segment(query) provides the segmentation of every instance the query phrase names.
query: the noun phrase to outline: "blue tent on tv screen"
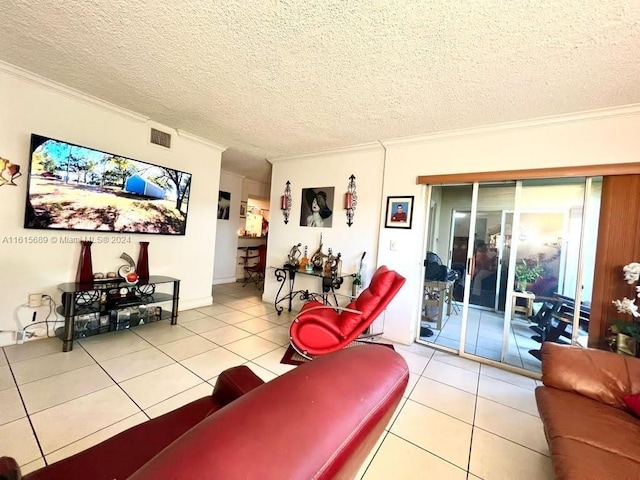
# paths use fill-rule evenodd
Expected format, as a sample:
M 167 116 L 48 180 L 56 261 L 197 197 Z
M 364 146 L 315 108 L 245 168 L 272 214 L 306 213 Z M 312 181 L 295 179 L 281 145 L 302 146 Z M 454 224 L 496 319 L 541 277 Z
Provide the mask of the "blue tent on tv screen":
M 165 192 L 162 188 L 137 174 L 134 174 L 127 179 L 124 187 L 124 191 L 131 193 L 137 194 L 159 199 L 165 199 Z

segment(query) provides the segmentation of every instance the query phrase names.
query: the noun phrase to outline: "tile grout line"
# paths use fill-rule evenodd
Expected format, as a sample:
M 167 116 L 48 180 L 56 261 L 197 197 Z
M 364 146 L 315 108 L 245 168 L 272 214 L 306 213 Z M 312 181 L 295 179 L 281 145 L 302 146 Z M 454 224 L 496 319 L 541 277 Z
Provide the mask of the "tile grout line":
M 467 467 L 467 479 L 470 473 L 470 470 L 472 453 L 474 436 L 474 432 L 476 427 L 475 424 L 477 413 L 479 393 L 480 377 L 480 372 L 479 372 L 477 380 L 475 400 L 474 405 L 474 409 L 472 423 L 471 435 L 470 439 L 468 460 Z
M 440 456 L 435 453 L 430 451 L 411 441 L 389 430 L 387 435 L 392 435 L 397 438 L 408 443 L 429 454 L 443 461 L 464 472 L 468 472 L 468 471 L 452 462 Z
M 12 368 L 5 351 L 4 353 L 7 360 L 7 365 L 14 381 L 15 386 L 20 398 L 25 414 L 26 418 L 29 423 L 31 430 L 42 458 L 46 466 L 48 465 L 41 443 L 31 419 L 31 416 L 27 410 L 26 404 L 23 397 L 22 393 L 19 388 Z M 26 463 L 28 464 L 39 459 L 35 459 Z
M 514 444 L 545 457 L 550 458 L 550 455 L 545 454 L 528 446 L 503 436 L 499 434 L 486 429 L 487 428 L 473 427 L 502 439 L 506 441 Z
M 104 372 L 114 383 L 134 404 L 141 412 L 146 415 L 148 420 L 150 418 L 146 413 L 125 390 L 121 387 L 120 383 L 115 380 L 96 359 L 92 356 L 90 352 L 85 349 L 86 353 L 91 356 L 91 357 L 96 363 Z M 82 349 L 85 347 L 81 345 Z M 117 356 L 113 358 L 118 358 Z M 108 388 L 110 387 L 105 387 Z

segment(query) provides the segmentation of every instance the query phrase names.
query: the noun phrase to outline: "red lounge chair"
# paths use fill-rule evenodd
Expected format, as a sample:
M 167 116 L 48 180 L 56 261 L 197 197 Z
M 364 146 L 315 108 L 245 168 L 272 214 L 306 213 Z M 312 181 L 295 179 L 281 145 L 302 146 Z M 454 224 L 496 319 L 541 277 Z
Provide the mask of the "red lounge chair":
M 290 343 L 299 354 L 307 358 L 316 355 L 322 355 L 342 349 L 365 331 L 387 306 L 405 282 L 405 278 L 385 266 L 381 266 L 375 273 L 368 288 L 361 293 L 358 298 L 345 307 L 336 307 L 313 301 L 306 303 L 294 320 L 290 328 Z

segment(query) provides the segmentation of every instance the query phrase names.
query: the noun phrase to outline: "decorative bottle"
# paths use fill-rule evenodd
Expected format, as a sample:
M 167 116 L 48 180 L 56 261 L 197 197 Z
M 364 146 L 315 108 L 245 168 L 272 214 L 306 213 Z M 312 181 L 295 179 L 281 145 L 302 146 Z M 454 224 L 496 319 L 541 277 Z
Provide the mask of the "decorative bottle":
M 308 252 L 308 248 L 305 244 L 303 257 L 300 259 L 299 268 L 301 270 L 305 270 L 308 263 L 309 263 Z
M 140 279 L 149 279 L 148 249 L 149 242 L 140 242 L 140 248 L 137 265 L 136 266 L 136 272 Z
M 81 249 L 77 273 L 76 278 L 76 283 L 91 283 L 93 280 L 92 259 L 91 254 L 91 249 L 92 241 L 81 241 Z

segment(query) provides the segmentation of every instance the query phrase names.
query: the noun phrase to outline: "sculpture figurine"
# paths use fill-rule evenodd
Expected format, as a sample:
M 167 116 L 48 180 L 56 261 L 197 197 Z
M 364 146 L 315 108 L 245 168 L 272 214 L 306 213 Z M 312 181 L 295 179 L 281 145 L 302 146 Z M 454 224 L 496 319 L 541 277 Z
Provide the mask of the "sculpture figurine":
M 331 264 L 331 268 L 330 266 L 332 276 L 341 276 L 342 262 L 341 257 L 341 253 L 338 253 L 336 257 L 335 256 L 332 263 Z
M 328 276 L 331 275 L 332 271 L 332 267 L 335 260 L 333 253 L 331 248 L 329 248 L 325 263 L 324 264 L 323 271 L 324 275 Z
M 289 252 L 287 260 L 286 265 L 293 267 L 298 268 L 299 264 L 299 260 L 301 253 L 300 249 L 301 243 L 297 243 L 299 244 L 293 246 Z
M 322 269 L 326 255 L 322 253 L 322 249 L 323 245 L 322 240 L 322 235 L 321 233 L 320 239 L 320 243 L 318 248 L 311 258 L 311 262 L 313 266 L 314 269 Z

